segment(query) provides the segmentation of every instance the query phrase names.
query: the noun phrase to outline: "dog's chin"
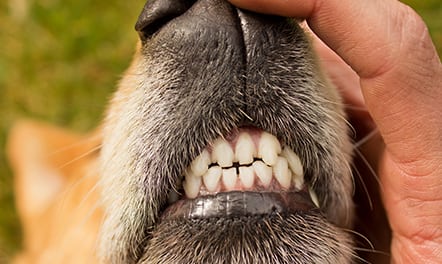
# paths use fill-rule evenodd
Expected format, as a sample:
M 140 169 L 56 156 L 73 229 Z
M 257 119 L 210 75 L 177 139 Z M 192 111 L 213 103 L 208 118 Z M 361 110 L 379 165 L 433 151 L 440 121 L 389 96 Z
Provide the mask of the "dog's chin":
M 342 230 L 331 224 L 322 213 L 315 193 L 303 180 L 301 185 L 296 183 L 300 179 L 287 167 L 287 175 L 291 175 L 289 185 L 285 185 L 280 169 L 276 165 L 268 167 L 273 169 L 272 180 L 266 183 L 256 174 L 252 184 L 248 185 L 242 174 L 238 175 L 234 184 L 227 188 L 226 169 L 222 169 L 223 173 L 216 187 L 211 186 L 209 181 L 200 180 L 201 184 L 199 192 L 193 191 L 193 186 L 189 187 L 175 186 L 178 192 L 172 191 L 169 197 L 169 204 L 161 211 L 158 223 L 151 229 L 145 251 L 139 263 L 349 263 L 352 255 L 350 238 Z M 199 186 L 193 179 L 198 173 L 198 164 L 203 159 L 200 154 L 187 169 L 182 181 L 184 186 L 191 184 Z M 245 146 L 238 138 L 230 137 L 237 145 Z M 207 179 L 211 176 L 210 167 L 201 178 Z M 251 168 L 244 165 L 236 164 L 238 172 L 245 172 L 240 168 Z M 212 157 L 218 151 L 219 146 L 212 148 Z M 294 168 L 293 161 L 289 157 L 290 168 Z M 211 168 L 216 168 L 218 163 L 212 164 Z M 249 133 L 257 131 L 249 128 Z
M 182 199 L 168 206 L 162 214 L 161 220 L 152 231 L 144 253 L 139 263 L 348 263 L 352 254 L 350 238 L 339 229 L 329 223 L 312 200 L 307 189 L 297 191 L 281 192 L 253 192 L 235 191 L 202 196 L 194 199 Z M 292 245 L 303 245 L 296 248 Z
M 349 263 L 351 254 L 349 238 L 338 229 L 327 222 L 323 216 L 317 211 L 303 212 L 284 214 L 277 213 L 265 215 L 238 216 L 234 217 L 186 218 L 165 219 L 157 225 L 147 246 L 143 257 L 139 263 Z M 302 245 L 302 247 L 293 247 L 293 245 Z

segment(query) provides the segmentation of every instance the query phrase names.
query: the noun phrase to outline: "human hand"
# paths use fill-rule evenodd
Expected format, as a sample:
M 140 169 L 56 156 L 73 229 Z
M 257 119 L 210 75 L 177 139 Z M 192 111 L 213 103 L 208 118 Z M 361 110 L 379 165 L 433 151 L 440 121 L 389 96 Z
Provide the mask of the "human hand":
M 442 65 L 423 21 L 412 9 L 397 1 L 387 0 L 358 1 L 344 0 L 310 0 L 306 1 L 288 0 L 230 0 L 234 5 L 259 12 L 292 17 L 305 18 L 309 26 L 320 39 L 335 52 L 357 73 L 358 77 L 353 76 L 348 69 L 337 73 L 349 75 L 347 81 L 337 80 L 346 101 L 358 107 L 365 105 L 386 144 L 385 150 L 381 151 L 379 170 L 383 200 L 392 230 L 391 258 L 393 263 L 442 263 Z M 370 118 L 361 116 L 359 121 L 370 124 Z M 361 87 L 363 99 L 353 87 Z M 347 85 L 356 83 L 359 79 L 359 86 Z M 320 55 L 331 53 L 323 50 Z

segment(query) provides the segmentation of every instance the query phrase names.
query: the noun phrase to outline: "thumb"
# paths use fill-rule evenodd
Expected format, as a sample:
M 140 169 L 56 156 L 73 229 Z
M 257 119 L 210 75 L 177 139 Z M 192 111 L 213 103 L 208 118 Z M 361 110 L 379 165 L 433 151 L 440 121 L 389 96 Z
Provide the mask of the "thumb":
M 305 17 L 311 29 L 351 67 L 360 77 L 360 82 L 366 105 L 386 144 L 387 151 L 383 157 L 380 171 L 385 205 L 393 233 L 392 256 L 394 261 L 412 263 L 442 263 L 442 75 L 442 65 L 423 21 L 413 10 L 398 1 L 388 0 L 355 1 L 350 0 L 229 0 L 238 6 L 256 11 L 292 17 Z
M 405 162 L 420 157 L 430 149 L 439 150 L 442 144 L 436 147 L 428 142 L 441 141 L 442 111 L 442 67 L 425 25 L 420 17 L 410 8 L 397 1 L 374 0 L 368 1 L 336 0 L 312 0 L 308 1 L 290 0 L 230 0 L 233 4 L 260 12 L 269 13 L 293 17 L 305 17 L 311 29 L 349 65 L 357 72 L 361 79 L 361 85 L 367 106 L 396 161 Z

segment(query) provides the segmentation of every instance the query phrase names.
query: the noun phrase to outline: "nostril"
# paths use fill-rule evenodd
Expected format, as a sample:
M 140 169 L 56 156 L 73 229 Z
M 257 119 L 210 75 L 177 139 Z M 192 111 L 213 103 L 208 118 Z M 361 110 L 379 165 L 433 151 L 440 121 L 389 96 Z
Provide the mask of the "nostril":
M 142 12 L 139 17 L 136 23 L 135 28 L 139 34 L 141 40 L 144 41 L 150 37 L 156 32 L 163 26 L 173 19 L 179 16 L 188 10 L 197 0 L 149 0 L 145 5 Z

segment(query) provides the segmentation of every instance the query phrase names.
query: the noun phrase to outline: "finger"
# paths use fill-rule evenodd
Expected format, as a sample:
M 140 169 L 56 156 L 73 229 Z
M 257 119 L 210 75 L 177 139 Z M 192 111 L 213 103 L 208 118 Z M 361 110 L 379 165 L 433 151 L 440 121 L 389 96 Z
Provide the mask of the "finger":
M 361 75 L 364 77 L 376 74 L 382 64 L 378 61 L 379 55 L 374 58 L 369 57 L 367 52 L 378 52 L 382 54 L 381 58 L 390 53 L 380 48 L 390 48 L 388 43 L 391 43 L 388 38 L 395 37 L 390 31 L 390 27 L 396 26 L 389 23 L 384 19 L 390 17 L 389 10 L 383 0 L 360 1 L 346 0 L 309 0 L 305 1 L 295 0 L 276 0 L 272 1 L 262 0 L 229 0 L 240 7 L 260 12 L 291 17 L 300 17 L 308 19 L 309 25 L 318 36 L 330 47 L 334 50 Z M 364 61 L 359 60 L 364 57 Z M 391 1 L 386 1 L 390 4 Z
M 315 1 L 304 1 L 282 0 L 274 0 L 270 1 L 266 0 L 228 0 L 233 4 L 238 7 L 261 13 L 268 14 L 274 14 L 287 17 L 307 17 L 312 11 L 314 9 Z
M 351 134 L 357 145 L 360 140 L 364 140 L 366 136 L 376 129 L 376 127 L 366 107 L 360 87 L 360 78 L 336 53 L 327 46 L 312 32 L 311 32 L 314 48 L 318 56 L 319 63 L 326 73 L 327 75 L 343 97 L 344 101 L 344 106 L 349 120 L 355 134 Z
M 312 0 L 308 1 L 292 0 L 267 1 L 263 0 L 243 0 L 239 5 L 246 7 L 257 3 L 254 10 L 289 16 L 305 17 L 313 31 L 347 63 L 361 77 L 360 81 L 366 104 L 386 144 L 387 149 L 381 165 L 384 200 L 394 234 L 392 253 L 394 259 L 401 263 L 420 263 L 426 260 L 432 263 L 442 263 L 440 250 L 442 243 L 442 118 L 442 65 L 424 23 L 414 11 L 397 1 L 387 0 L 356 1 L 352 0 Z
M 345 61 L 360 77 L 366 104 L 396 161 L 406 162 L 424 154 L 430 156 L 441 149 L 441 145 L 429 147 L 434 141 L 441 142 L 441 111 L 442 90 L 437 87 L 442 81 L 442 67 L 425 25 L 419 17 L 409 8 L 397 1 L 376 0 L 366 1 L 340 0 L 312 0 L 308 1 L 290 0 L 231 0 L 231 2 L 245 8 L 288 16 L 306 17 L 309 25 L 315 33 Z
M 314 49 L 318 55 L 318 60 L 321 66 L 325 71 L 332 82 L 343 96 L 346 103 L 347 103 L 352 107 L 365 108 L 365 104 L 360 87 L 360 80 L 358 75 L 332 50 L 306 26 L 304 26 L 311 36 Z

